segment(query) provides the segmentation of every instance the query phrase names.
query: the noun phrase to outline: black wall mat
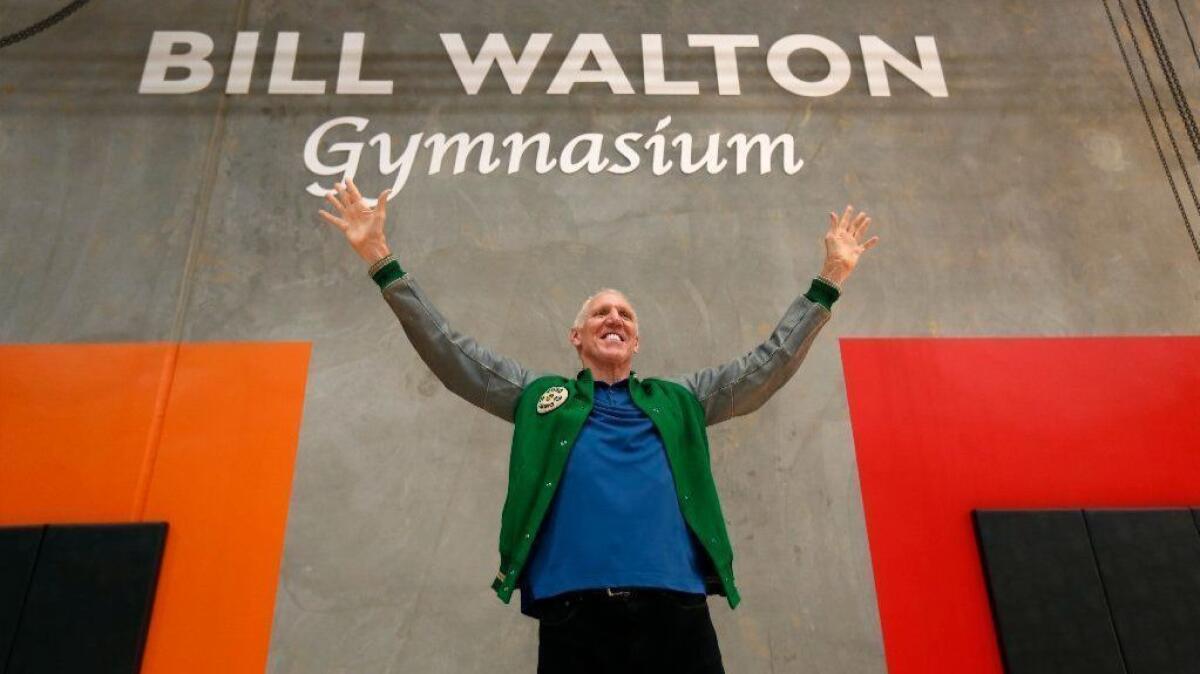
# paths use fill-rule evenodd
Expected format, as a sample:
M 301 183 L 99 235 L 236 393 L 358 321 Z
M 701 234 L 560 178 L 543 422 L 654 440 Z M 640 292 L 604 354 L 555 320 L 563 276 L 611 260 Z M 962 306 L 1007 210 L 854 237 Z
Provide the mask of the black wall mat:
M 1005 667 L 1009 674 L 1126 674 L 1104 596 L 1104 589 L 1094 560 L 1083 515 L 1079 510 L 1061 511 L 974 511 L 973 516 Z
M 118 525 L 51 526 L 46 529 L 5 674 L 85 673 L 90 674 L 136 674 L 139 669 L 167 530 L 166 523 Z
M 1172 510 L 1110 511 L 1086 511 L 1085 515 L 1114 621 L 1130 674 L 1179 674 L 1200 672 L 1200 537 L 1190 509 Z
M 45 530 L 45 526 L 0 528 L 0 674 L 4 674 L 6 666 L 32 577 L 39 547 Z

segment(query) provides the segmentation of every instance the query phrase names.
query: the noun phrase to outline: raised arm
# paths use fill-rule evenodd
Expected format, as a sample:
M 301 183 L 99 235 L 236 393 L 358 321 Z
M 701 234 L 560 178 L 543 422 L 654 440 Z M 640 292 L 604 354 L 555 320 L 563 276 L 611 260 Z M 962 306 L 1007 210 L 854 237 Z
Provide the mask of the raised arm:
M 825 236 L 826 259 L 820 275 L 814 279 L 808 291 L 793 301 L 769 337 L 748 353 L 727 363 L 670 379 L 688 388 L 697 398 L 705 411 L 706 423 L 710 425 L 757 410 L 792 377 L 802 362 L 816 336 L 831 316 L 832 303 L 839 297 L 841 285 L 856 266 L 860 254 L 879 242 L 876 236 L 860 245 L 856 238 L 865 232 L 871 220 L 863 212 L 854 217 L 853 207 L 848 206 L 842 216 L 831 213 L 830 227 Z
M 832 286 L 815 279 L 809 292 L 796 298 L 791 304 L 769 337 L 751 351 L 732 361 L 685 375 L 670 378 L 686 387 L 697 397 L 705 411 L 706 422 L 709 426 L 756 410 L 787 382 L 799 367 L 819 331 L 831 317 L 830 309 L 813 299 L 814 291 L 836 299 L 838 291 Z
M 415 280 L 403 270 L 390 253 L 384 230 L 388 189 L 381 193 L 374 209 L 367 205 L 352 182 L 335 185 L 336 197 L 331 193 L 326 197 L 337 211 L 338 216 L 321 209 L 321 216 L 342 231 L 356 252 L 371 265 L 369 273 L 379 286 L 417 353 L 446 388 L 474 405 L 507 421 L 513 422 L 515 404 L 521 392 L 537 376 L 515 360 L 493 353 L 474 339 L 453 329 L 424 293 Z

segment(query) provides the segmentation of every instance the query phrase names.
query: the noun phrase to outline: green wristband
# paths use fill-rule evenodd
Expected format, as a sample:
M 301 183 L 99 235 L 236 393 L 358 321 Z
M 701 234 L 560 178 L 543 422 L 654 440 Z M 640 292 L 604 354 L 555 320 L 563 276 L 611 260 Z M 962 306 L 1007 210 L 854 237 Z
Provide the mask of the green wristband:
M 840 291 L 833 285 L 818 278 L 814 278 L 809 289 L 805 294 L 808 299 L 824 306 L 827 310 L 831 310 L 833 303 L 840 297 Z
M 406 274 L 397 261 L 393 259 L 387 262 L 373 273 L 371 277 L 380 288 L 384 288 L 393 282 L 403 277 Z

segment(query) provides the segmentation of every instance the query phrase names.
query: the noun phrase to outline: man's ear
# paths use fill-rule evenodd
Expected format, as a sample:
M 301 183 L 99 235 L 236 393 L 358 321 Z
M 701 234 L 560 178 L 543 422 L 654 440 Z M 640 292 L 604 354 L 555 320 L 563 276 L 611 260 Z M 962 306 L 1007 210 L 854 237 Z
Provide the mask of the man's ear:
M 571 344 L 576 347 L 580 347 L 582 343 L 582 339 L 579 335 L 579 331 L 577 327 L 572 327 L 569 331 L 568 337 Z
M 632 352 L 637 353 L 640 345 L 640 336 L 635 336 L 633 345 L 634 347 Z

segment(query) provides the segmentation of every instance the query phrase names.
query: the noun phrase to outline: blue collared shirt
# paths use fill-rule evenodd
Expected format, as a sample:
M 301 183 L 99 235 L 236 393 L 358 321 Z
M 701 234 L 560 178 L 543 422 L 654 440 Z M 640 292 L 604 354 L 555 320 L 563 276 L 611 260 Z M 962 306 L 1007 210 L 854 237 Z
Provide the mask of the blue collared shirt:
M 650 419 L 632 403 L 627 379 L 612 385 L 597 381 L 594 386 L 594 406 L 569 455 L 558 489 L 543 523 L 522 580 L 522 604 L 574 590 L 614 587 L 656 587 L 703 594 L 705 590 L 698 548 L 682 516 L 663 443 Z

